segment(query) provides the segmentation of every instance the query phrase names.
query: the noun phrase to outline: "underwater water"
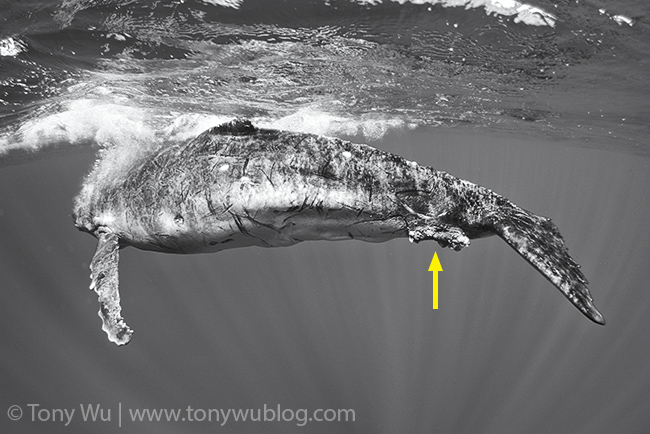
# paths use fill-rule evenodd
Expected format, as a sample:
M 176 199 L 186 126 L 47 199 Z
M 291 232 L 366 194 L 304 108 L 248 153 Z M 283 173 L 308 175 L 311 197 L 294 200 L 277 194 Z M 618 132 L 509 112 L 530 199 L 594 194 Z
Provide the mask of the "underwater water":
M 648 186 L 650 182 L 650 41 L 648 20 L 650 6 L 638 1 L 394 1 L 155 1 L 42 1 L 0 2 L 0 373 L 0 432 L 232 432 L 645 433 L 650 425 L 650 300 L 647 266 L 650 250 Z M 306 242 L 289 248 L 231 250 L 209 255 L 166 255 L 127 248 L 121 251 L 120 276 L 123 314 L 136 333 L 126 348 L 109 343 L 101 329 L 96 293 L 89 291 L 89 267 L 97 240 L 75 229 L 71 217 L 73 200 L 96 158 L 115 157 L 116 172 L 142 152 L 186 140 L 219 122 L 245 116 L 258 125 L 335 136 L 369 144 L 493 189 L 526 209 L 553 219 L 587 278 L 594 301 L 608 322 L 603 328 L 584 318 L 553 286 L 497 237 L 477 240 L 459 253 L 431 243 Z M 209 409 L 278 409 L 287 410 L 282 421 L 216 421 Z M 432 278 L 428 266 L 436 251 L 445 270 L 439 273 L 439 310 L 431 310 Z M 136 419 L 134 409 L 181 409 L 177 421 Z M 332 417 L 337 409 L 353 410 L 354 420 L 315 421 L 315 414 Z M 84 420 L 82 408 L 99 405 L 105 420 Z

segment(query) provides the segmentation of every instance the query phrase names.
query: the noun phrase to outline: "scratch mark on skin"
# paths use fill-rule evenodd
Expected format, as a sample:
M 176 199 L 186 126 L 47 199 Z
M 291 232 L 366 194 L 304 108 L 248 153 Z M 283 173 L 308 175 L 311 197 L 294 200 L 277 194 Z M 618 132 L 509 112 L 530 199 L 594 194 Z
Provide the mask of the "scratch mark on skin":
M 214 207 L 212 200 L 211 195 L 209 190 L 206 190 L 205 195 L 206 203 L 211 216 L 216 216 L 217 214 L 216 210 Z
M 261 245 L 268 247 L 272 247 L 268 242 L 256 235 L 251 233 L 245 226 L 242 221 L 241 216 L 235 213 L 230 212 L 231 215 L 239 231 L 245 236 L 253 238 L 259 241 Z
M 222 241 L 212 241 L 209 243 L 212 247 L 213 246 L 220 244 L 224 244 L 235 241 L 233 240 L 235 239 L 229 238 Z
M 283 226 L 288 220 L 292 219 L 300 214 L 300 212 L 295 212 L 297 211 L 297 207 L 295 208 L 289 209 L 286 211 L 291 213 L 290 214 L 282 220 Z
M 256 219 L 249 215 L 244 216 L 250 221 L 260 227 L 264 227 L 269 229 L 277 233 L 280 233 L 280 230 L 276 227 L 270 224 L 267 224 L 260 221 Z
M 270 175 L 266 173 L 263 169 L 259 169 L 266 178 L 273 188 L 275 188 L 275 185 L 272 180 Z M 273 165 L 271 169 L 272 171 L 273 167 Z
M 241 218 L 236 214 L 232 212 L 228 212 L 232 217 L 240 233 L 244 234 L 242 235 L 250 236 L 247 231 L 244 227 L 241 221 Z
M 299 212 L 304 210 L 306 207 L 309 200 L 309 196 L 305 196 L 305 197 L 302 204 L 298 210 Z
M 246 176 L 246 172 L 248 164 L 249 164 L 250 158 L 246 158 L 244 164 L 242 168 L 242 176 Z
M 224 209 L 221 213 L 222 214 L 229 213 L 230 209 L 234 206 L 233 205 L 232 203 L 227 205 L 225 203 L 221 205 L 225 208 Z

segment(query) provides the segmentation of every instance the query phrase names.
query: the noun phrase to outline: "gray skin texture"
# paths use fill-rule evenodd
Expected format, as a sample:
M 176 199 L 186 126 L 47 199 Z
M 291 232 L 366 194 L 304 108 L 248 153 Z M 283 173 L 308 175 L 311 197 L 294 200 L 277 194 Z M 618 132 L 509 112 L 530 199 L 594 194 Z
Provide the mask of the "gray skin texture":
M 97 250 L 91 262 L 91 288 L 98 293 L 103 327 L 112 342 L 122 345 L 130 342 L 132 331 L 122 320 L 118 284 L 119 249 L 128 246 L 169 253 L 203 253 L 248 246 L 274 247 L 287 246 L 308 240 L 333 240 L 354 239 L 376 242 L 407 236 L 412 242 L 435 240 L 442 246 L 458 250 L 469 245 L 471 239 L 497 234 L 549 280 L 584 314 L 594 322 L 604 325 L 604 318 L 593 305 L 586 281 L 577 264 L 569 255 L 557 228 L 549 219 L 532 214 L 490 190 L 369 146 L 321 136 L 255 128 L 249 121 L 236 120 L 208 130 L 187 143 L 167 147 L 144 158 L 113 183 L 94 185 L 92 171 L 76 201 L 74 217 L 76 227 L 98 238 Z

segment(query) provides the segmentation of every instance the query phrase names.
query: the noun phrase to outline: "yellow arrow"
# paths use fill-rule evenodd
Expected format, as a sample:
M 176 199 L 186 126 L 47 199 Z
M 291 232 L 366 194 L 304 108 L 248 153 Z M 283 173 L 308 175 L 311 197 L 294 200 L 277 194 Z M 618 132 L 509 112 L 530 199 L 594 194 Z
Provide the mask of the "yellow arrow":
M 438 272 L 443 270 L 442 268 L 436 252 L 435 251 L 428 271 L 432 271 L 433 279 L 433 309 L 438 309 Z

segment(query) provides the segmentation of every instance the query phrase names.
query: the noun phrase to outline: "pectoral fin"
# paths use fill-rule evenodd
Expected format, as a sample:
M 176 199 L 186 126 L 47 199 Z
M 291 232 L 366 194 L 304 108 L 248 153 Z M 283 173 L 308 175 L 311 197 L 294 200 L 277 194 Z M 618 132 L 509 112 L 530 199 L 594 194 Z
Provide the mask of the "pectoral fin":
M 90 264 L 91 274 L 91 282 L 90 289 L 97 293 L 100 306 L 99 315 L 103 323 L 102 328 L 107 334 L 110 341 L 120 345 L 125 345 L 130 341 L 133 331 L 126 324 L 121 315 L 118 268 L 119 256 L 119 236 L 113 233 L 100 233 L 98 237 L 98 246 Z

